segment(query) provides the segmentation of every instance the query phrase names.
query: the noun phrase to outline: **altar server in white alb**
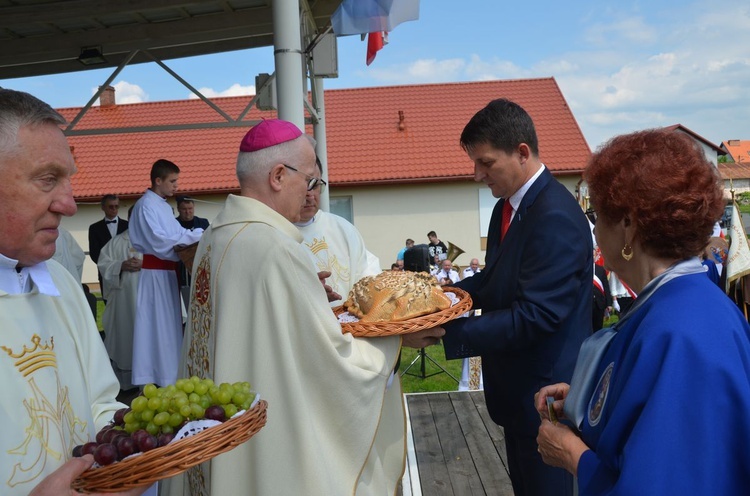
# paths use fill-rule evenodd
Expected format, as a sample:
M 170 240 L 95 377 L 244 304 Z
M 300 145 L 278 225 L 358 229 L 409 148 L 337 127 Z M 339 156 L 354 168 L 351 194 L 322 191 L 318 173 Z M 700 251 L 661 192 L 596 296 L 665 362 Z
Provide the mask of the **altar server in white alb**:
M 249 381 L 268 403 L 268 424 L 245 444 L 188 472 L 171 486 L 171 495 L 234 494 L 289 496 L 393 495 L 405 468 L 405 420 L 399 379 L 392 377 L 402 339 L 397 336 L 366 339 L 343 333 L 296 226 L 307 191 L 316 188 L 320 176 L 311 139 L 290 122 L 266 119 L 248 132 L 241 143 L 237 163 L 240 195 L 231 195 L 201 240 L 196 254 L 189 320 L 185 338 L 182 374 L 211 377 L 215 382 Z M 406 345 L 419 348 L 436 342 L 441 332 L 426 331 L 403 339 Z
M 102 297 L 107 301 L 102 318 L 105 335 L 104 343 L 109 355 L 113 369 L 120 383 L 122 390 L 132 389 L 134 385 L 132 379 L 133 335 L 135 321 L 138 284 L 142 262 L 142 255 L 137 252 L 130 241 L 130 231 L 126 230 L 114 237 L 101 249 L 97 266 L 104 282 Z
M 60 264 L 52 260 L 61 217 L 73 215 L 77 209 L 72 195 L 71 178 L 77 169 L 60 126 L 66 121 L 45 103 L 26 93 L 0 88 L 0 376 L 2 380 L 0 411 L 3 432 L 0 436 L 0 493 L 4 496 L 72 496 L 71 482 L 92 465 L 94 457 L 71 458 L 72 447 L 92 439 L 122 405 L 115 400 L 119 388 L 81 286 Z M 143 493 L 141 489 L 119 494 L 135 495 Z
M 327 184 L 321 179 L 314 188 L 307 192 L 306 200 L 300 214 L 300 221 L 295 223 L 304 237 L 303 245 L 307 247 L 315 268 L 319 272 L 327 272 L 331 274 L 325 281 L 334 291 L 345 299 L 355 283 L 365 276 L 378 274 L 382 271 L 379 259 L 365 248 L 364 240 L 356 227 L 342 217 L 319 209 L 321 191 Z M 322 174 L 322 165 L 317 159 L 318 175 Z M 331 302 L 331 306 L 339 306 L 343 302 L 339 300 Z
M 134 333 L 132 371 L 132 384 L 141 385 L 152 383 L 165 386 L 176 382 L 182 337 L 181 301 L 179 296 L 176 269 L 179 258 L 174 250 L 175 246 L 193 244 L 199 240 L 203 229 L 190 230 L 183 228 L 176 219 L 166 199 L 176 194 L 180 169 L 174 163 L 161 158 L 153 164 L 151 171 L 151 187 L 136 203 L 129 221 L 130 239 L 135 249 L 144 255 L 138 287 Z

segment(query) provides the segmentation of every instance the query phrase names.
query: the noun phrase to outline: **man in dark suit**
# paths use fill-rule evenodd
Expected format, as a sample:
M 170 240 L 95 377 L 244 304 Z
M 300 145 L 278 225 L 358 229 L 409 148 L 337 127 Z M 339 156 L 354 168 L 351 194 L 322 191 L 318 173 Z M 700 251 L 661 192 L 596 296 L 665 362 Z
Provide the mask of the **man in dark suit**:
M 536 132 L 530 116 L 518 104 L 502 99 L 491 102 L 473 117 L 463 130 L 460 143 L 475 165 L 475 180 L 486 183 L 498 200 L 492 215 L 488 233 L 485 269 L 455 285 L 472 295 L 475 308 L 482 309 L 482 316 L 457 319 L 445 324 L 445 356 L 450 359 L 481 355 L 486 403 L 492 420 L 504 427 L 511 480 L 516 496 L 573 494 L 573 479 L 566 471 L 545 465 L 537 451 L 536 436 L 540 421 L 534 406 L 534 394 L 544 385 L 570 380 L 581 342 L 591 334 L 593 259 L 592 235 L 583 212 L 570 192 L 555 180 L 539 159 Z
M 176 218 L 182 227 L 192 230 L 198 228 L 206 230 L 209 226 L 209 220 L 194 215 L 194 202 L 192 198 L 184 196 L 176 196 L 177 209 L 179 214 Z M 185 305 L 188 306 L 191 281 L 191 274 L 181 260 L 178 264 L 178 280 Z
M 205 230 L 209 227 L 209 220 L 194 215 L 194 202 L 192 198 L 184 196 L 178 196 L 176 199 L 178 213 L 179 213 L 178 217 L 176 218 L 182 227 L 189 229 L 201 228 Z
M 113 194 L 108 194 L 103 196 L 101 203 L 101 208 L 106 216 L 101 220 L 90 225 L 88 233 L 89 249 L 89 254 L 94 263 L 98 263 L 99 256 L 100 252 L 104 245 L 116 235 L 121 233 L 128 229 L 128 221 L 118 217 L 119 205 L 119 198 Z M 100 285 L 100 289 L 103 293 L 101 272 L 98 275 Z

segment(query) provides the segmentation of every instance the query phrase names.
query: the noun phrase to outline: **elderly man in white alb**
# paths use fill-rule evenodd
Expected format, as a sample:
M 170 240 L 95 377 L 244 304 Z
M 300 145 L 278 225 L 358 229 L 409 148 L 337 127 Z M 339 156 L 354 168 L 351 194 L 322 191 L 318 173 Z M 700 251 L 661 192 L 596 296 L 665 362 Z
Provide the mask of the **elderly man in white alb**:
M 112 238 L 101 250 L 97 266 L 104 282 L 102 297 L 108 301 L 101 318 L 105 333 L 105 343 L 113 368 L 123 390 L 133 389 L 132 379 L 133 335 L 135 321 L 138 284 L 142 262 L 142 255 L 137 252 L 130 241 L 130 231 L 126 230 Z
M 183 333 L 182 322 L 182 305 L 179 293 L 176 269 L 179 258 L 174 250 L 176 246 L 193 244 L 198 241 L 203 233 L 202 229 L 188 230 L 180 225 L 166 199 L 174 195 L 178 187 L 179 167 L 170 161 L 160 158 L 151 167 L 151 188 L 136 202 L 129 220 L 130 239 L 135 249 L 143 255 L 142 269 L 138 284 L 133 346 L 132 377 L 133 384 L 142 385 L 153 383 L 164 386 L 176 382 Z
M 246 494 L 292 496 L 393 495 L 405 465 L 404 413 L 398 376 L 387 388 L 402 343 L 401 337 L 358 338 L 343 333 L 296 226 L 307 193 L 319 184 L 313 141 L 290 122 L 267 119 L 251 129 L 242 140 L 236 165 L 241 195 L 231 195 L 201 240 L 195 258 L 193 290 L 183 352 L 182 373 L 212 378 L 216 382 L 249 381 L 268 403 L 268 423 L 257 435 L 239 447 L 172 480 L 169 495 L 207 494 L 222 495 Z M 426 331 L 404 338 L 405 345 L 419 348 L 436 342 L 441 334 Z
M 117 409 L 125 407 L 115 400 L 119 388 L 81 286 L 60 264 L 52 260 L 61 217 L 75 215 L 76 209 L 70 182 L 76 166 L 61 127 L 66 121 L 47 104 L 26 93 L 0 88 L 0 375 L 2 382 L 0 405 L 3 432 L 0 436 L 0 493 L 4 496 L 71 496 L 78 493 L 71 488 L 72 481 L 93 464 L 93 456 L 71 458 L 72 447 L 93 439 L 97 431 L 109 421 Z M 128 491 L 128 495 L 142 494 L 143 489 Z
M 331 275 L 325 279 L 334 292 L 346 299 L 353 285 L 364 276 L 375 275 L 382 271 L 379 259 L 365 248 L 364 240 L 356 227 L 342 217 L 319 209 L 320 195 L 326 183 L 321 179 L 314 188 L 307 192 L 305 203 L 300 213 L 300 221 L 295 223 L 304 237 L 303 243 L 308 249 L 317 272 L 326 272 Z M 318 171 L 313 175 L 318 178 L 322 175 L 322 165 L 316 160 Z M 341 305 L 342 301 L 332 301 L 331 306 Z

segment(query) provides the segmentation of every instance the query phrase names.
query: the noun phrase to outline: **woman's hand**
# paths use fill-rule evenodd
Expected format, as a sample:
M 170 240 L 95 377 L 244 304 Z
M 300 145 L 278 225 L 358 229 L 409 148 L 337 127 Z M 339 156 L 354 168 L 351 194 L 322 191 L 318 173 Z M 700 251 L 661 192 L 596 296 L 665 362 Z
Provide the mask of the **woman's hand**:
M 94 460 L 92 455 L 85 455 L 82 457 L 75 457 L 67 461 L 38 484 L 30 494 L 30 496 L 80 496 L 80 493 L 70 487 L 72 482 L 85 471 L 92 466 Z M 107 496 L 140 496 L 149 486 L 144 487 L 132 489 L 128 491 L 113 493 L 107 493 Z
M 550 466 L 559 467 L 565 469 L 576 477 L 579 460 L 583 453 L 589 449 L 583 441 L 566 425 L 558 423 L 553 423 L 546 419 L 541 422 L 537 437 L 538 449 L 543 461 Z
M 537 392 L 534 397 L 535 407 L 539 414 L 541 419 L 551 420 L 549 414 L 546 398 L 551 397 L 555 398 L 554 406 L 553 406 L 558 418 L 564 418 L 563 409 L 564 401 L 568 394 L 570 387 L 567 383 L 558 383 L 557 384 L 549 385 L 544 387 Z

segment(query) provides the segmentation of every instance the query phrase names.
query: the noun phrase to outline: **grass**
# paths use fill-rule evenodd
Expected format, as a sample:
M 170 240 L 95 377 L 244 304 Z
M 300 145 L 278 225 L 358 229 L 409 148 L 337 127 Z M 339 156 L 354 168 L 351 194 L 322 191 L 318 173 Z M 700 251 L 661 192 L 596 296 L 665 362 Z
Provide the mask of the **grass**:
M 103 331 L 102 318 L 105 306 L 104 302 L 101 299 L 101 294 L 97 292 L 92 292 L 97 298 L 97 314 L 96 321 L 97 327 L 101 333 L 102 329 Z
M 418 358 L 405 375 L 401 377 L 403 392 L 408 393 L 420 392 L 455 391 L 459 387 L 456 381 L 437 367 L 429 358 L 424 358 L 425 372 L 425 378 L 421 378 L 421 365 L 422 359 Z M 460 379 L 462 368 L 462 360 L 446 360 L 442 343 L 424 349 L 426 354 L 456 378 Z M 411 363 L 418 356 L 419 350 L 408 348 L 403 348 L 399 370 L 399 375 L 403 373 Z

